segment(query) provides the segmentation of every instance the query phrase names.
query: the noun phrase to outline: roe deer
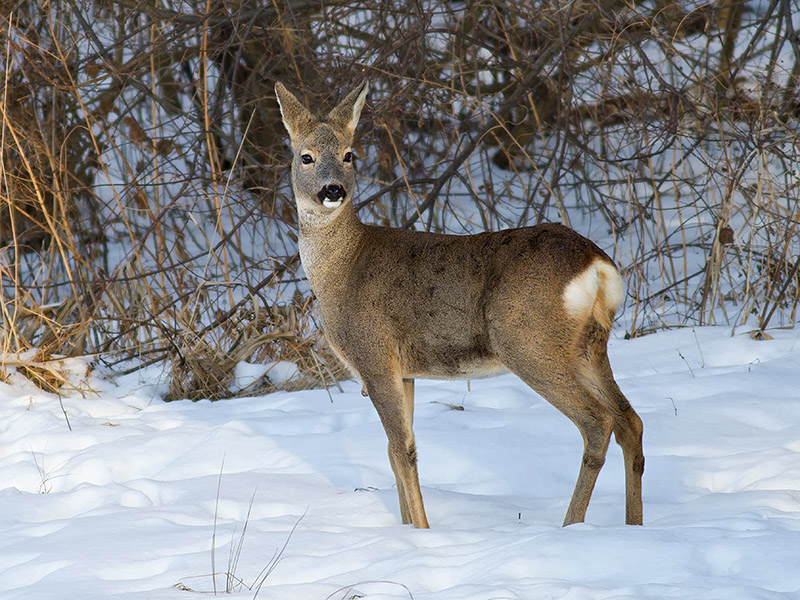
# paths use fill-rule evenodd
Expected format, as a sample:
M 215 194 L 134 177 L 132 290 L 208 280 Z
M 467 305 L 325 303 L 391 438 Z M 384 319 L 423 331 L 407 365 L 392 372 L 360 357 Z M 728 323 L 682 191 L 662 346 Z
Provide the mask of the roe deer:
M 627 524 L 642 524 L 641 481 L 644 469 L 642 422 L 615 382 L 606 352 L 612 320 L 623 298 L 623 280 L 611 259 L 595 244 L 563 225 L 549 224 L 463 236 L 420 232 L 362 224 L 353 205 L 355 179 L 352 140 L 368 90 L 365 81 L 324 117 L 317 118 L 279 82 L 275 91 L 294 154 L 291 166 L 292 184 L 298 213 L 300 258 L 312 289 L 319 302 L 325 335 L 335 351 L 362 381 L 386 431 L 390 463 L 396 478 L 402 522 L 428 528 L 418 477 L 416 448 L 412 429 L 414 377 L 467 378 L 513 372 L 572 421 L 580 431 L 585 443 L 582 464 L 563 525 L 582 522 L 613 431 L 624 453 Z

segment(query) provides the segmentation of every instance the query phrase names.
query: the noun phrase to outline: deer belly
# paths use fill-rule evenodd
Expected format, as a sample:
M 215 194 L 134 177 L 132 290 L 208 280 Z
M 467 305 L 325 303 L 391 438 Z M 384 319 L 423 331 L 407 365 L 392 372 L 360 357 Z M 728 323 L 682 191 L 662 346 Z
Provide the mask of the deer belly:
M 463 350 L 453 347 L 427 348 L 423 352 L 412 346 L 406 350 L 403 362 L 407 377 L 416 377 L 440 379 L 475 379 L 491 377 L 508 372 L 502 363 L 491 354 L 475 351 L 475 349 Z

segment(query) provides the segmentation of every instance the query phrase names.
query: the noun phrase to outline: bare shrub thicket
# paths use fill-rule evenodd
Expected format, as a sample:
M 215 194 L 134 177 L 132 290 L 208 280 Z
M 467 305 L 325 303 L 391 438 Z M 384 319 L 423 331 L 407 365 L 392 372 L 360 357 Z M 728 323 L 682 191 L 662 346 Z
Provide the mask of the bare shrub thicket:
M 799 303 L 800 150 L 800 20 L 790 0 L 683 2 L 579 1 L 360 2 L 296 0 L 284 2 L 93 0 L 10 1 L 0 15 L 0 272 L 3 355 L 34 349 L 36 361 L 89 353 L 119 369 L 166 360 L 172 365 L 173 397 L 201 397 L 229 394 L 233 367 L 238 361 L 299 363 L 302 385 L 329 381 L 343 374 L 319 337 L 310 295 L 297 258 L 294 214 L 288 184 L 288 151 L 272 88 L 280 79 L 314 106 L 329 107 L 360 79 L 369 78 L 372 91 L 358 137 L 361 216 L 365 221 L 460 233 L 556 220 L 567 223 L 601 243 L 624 269 L 630 296 L 619 322 L 630 336 L 669 326 L 723 323 L 757 331 L 794 324 Z

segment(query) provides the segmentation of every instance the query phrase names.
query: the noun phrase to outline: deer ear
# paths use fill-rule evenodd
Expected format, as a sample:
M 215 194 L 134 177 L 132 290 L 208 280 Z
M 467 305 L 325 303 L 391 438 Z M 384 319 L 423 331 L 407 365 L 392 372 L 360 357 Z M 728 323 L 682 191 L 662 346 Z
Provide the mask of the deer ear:
M 368 93 L 368 82 L 365 80 L 349 93 L 328 115 L 329 120 L 346 131 L 352 137 L 354 133 Z
M 304 132 L 308 130 L 315 120 L 313 116 L 292 93 L 289 92 L 282 83 L 277 82 L 275 86 L 276 98 L 280 108 L 283 123 L 292 141 L 298 140 Z

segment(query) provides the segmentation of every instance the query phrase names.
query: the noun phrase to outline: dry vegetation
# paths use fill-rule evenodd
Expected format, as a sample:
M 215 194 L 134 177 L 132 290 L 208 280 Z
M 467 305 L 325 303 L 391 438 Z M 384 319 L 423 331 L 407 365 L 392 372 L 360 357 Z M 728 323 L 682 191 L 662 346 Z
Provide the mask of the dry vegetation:
M 102 0 L 10 1 L 0 15 L 0 275 L 2 326 L 0 375 L 18 353 L 34 349 L 38 366 L 62 356 L 91 355 L 117 370 L 168 360 L 172 370 L 172 397 L 226 396 L 236 362 L 298 362 L 304 385 L 330 383 L 343 373 L 321 340 L 296 252 L 295 221 L 288 185 L 288 153 L 271 86 L 279 78 L 315 106 L 329 106 L 362 77 L 369 77 L 373 91 L 359 131 L 360 214 L 367 221 L 458 233 L 556 220 L 568 222 L 609 249 L 626 274 L 630 295 L 623 321 L 630 336 L 685 323 L 744 325 L 763 336 L 767 327 L 792 326 L 798 317 L 800 248 L 800 38 L 792 1 L 642 2 L 605 1 L 541 2 L 492 1 L 395 3 L 294 0 L 289 2 Z

